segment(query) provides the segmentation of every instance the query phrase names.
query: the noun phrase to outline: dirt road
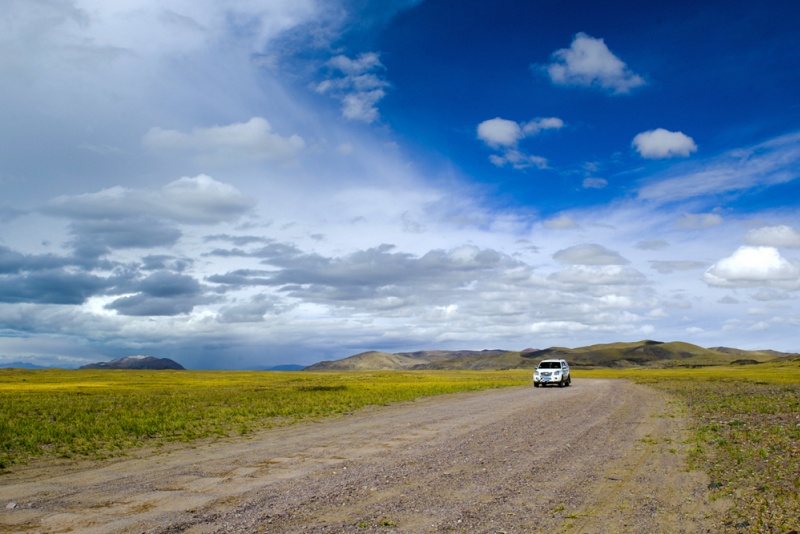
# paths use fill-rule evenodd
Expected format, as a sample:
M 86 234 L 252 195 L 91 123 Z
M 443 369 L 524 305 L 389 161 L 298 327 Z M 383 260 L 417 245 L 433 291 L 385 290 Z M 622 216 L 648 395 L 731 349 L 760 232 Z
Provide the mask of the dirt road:
M 428 398 L 414 402 L 366 409 L 349 415 L 265 431 L 248 438 L 183 447 L 98 463 L 55 464 L 25 468 L 0 476 L 0 532 L 190 532 L 510 532 L 706 532 L 715 530 L 712 505 L 705 500 L 707 481 L 701 473 L 685 471 L 683 452 L 686 422 L 678 406 L 659 392 L 622 381 L 578 379 L 569 388 L 515 388 Z

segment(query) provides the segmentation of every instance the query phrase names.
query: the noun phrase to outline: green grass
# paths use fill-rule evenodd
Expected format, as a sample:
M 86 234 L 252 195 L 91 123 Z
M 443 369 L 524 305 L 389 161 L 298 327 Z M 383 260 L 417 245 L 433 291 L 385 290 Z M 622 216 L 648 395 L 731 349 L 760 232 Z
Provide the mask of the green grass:
M 292 372 L 282 373 L 215 371 L 159 372 L 93 370 L 68 371 L 58 370 L 36 371 L 0 369 L 0 470 L 39 457 L 107 457 L 137 446 L 157 446 L 170 442 L 248 434 L 256 430 L 306 419 L 345 413 L 370 405 L 412 400 L 419 397 L 524 384 L 530 380 L 528 372 L 370 372 L 324 373 Z
M 788 362 L 784 364 L 764 364 L 755 366 L 711 367 L 696 369 L 597 371 L 582 371 L 575 373 L 577 377 L 625 378 L 670 392 L 680 398 L 694 419 L 693 436 L 688 446 L 693 466 L 705 470 L 711 477 L 709 488 L 712 498 L 732 498 L 733 505 L 724 521 L 724 528 L 737 532 L 787 532 L 800 527 L 800 364 Z
M 116 371 L 33 371 L 0 369 L 0 469 L 42 457 L 107 457 L 137 446 L 158 446 L 169 442 L 242 435 L 273 426 L 349 412 L 367 405 L 406 401 L 425 396 L 517 385 L 530 384 L 530 371 L 306 372 L 275 373 L 218 371 L 158 372 Z M 672 393 L 692 416 L 695 423 L 688 447 L 693 466 L 704 470 L 712 477 L 709 489 L 713 498 L 730 498 L 734 503 L 724 521 L 726 529 L 737 532 L 786 532 L 800 527 L 800 365 L 793 363 L 750 366 L 665 369 L 573 370 L 577 385 L 582 377 L 627 379 Z

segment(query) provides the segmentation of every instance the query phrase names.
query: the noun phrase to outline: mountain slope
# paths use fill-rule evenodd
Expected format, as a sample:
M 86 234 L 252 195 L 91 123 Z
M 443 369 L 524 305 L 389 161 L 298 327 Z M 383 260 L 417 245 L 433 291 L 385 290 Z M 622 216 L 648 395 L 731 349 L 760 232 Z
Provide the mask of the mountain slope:
M 383 370 L 398 369 L 421 370 L 489 370 L 534 368 L 541 360 L 551 358 L 566 359 L 571 366 L 588 368 L 597 367 L 651 367 L 655 368 L 718 365 L 737 363 L 758 363 L 787 357 L 791 355 L 768 350 L 754 351 L 721 348 L 710 349 L 683 342 L 662 342 L 649 340 L 635 342 L 602 344 L 576 348 L 554 347 L 541 350 L 527 349 L 521 352 L 498 350 L 472 351 L 422 351 L 411 353 L 364 352 L 341 360 L 323 362 L 310 366 L 305 370 Z
M 375 351 L 370 351 L 354 355 L 340 360 L 320 362 L 305 368 L 310 371 L 331 370 L 382 370 L 427 368 L 424 366 L 445 360 L 475 357 L 482 358 L 489 358 L 507 353 L 509 351 L 497 350 L 471 351 L 467 350 L 455 351 L 421 351 L 406 353 L 390 353 Z
M 110 369 L 149 370 L 185 370 L 185 368 L 173 360 L 166 358 L 157 358 L 150 356 L 130 356 L 123 358 L 114 360 L 107 362 L 101 362 L 85 365 L 79 369 Z

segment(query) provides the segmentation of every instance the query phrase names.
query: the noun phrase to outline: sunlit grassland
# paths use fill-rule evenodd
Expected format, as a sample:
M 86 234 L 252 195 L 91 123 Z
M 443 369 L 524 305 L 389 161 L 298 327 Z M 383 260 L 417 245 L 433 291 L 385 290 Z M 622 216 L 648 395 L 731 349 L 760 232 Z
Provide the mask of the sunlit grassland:
M 281 373 L 217 371 L 54 371 L 0 370 L 0 469 L 41 457 L 71 458 L 80 457 L 100 458 L 119 454 L 133 447 L 162 445 L 170 442 L 244 435 L 267 427 L 350 412 L 367 405 L 379 405 L 446 393 L 530 384 L 530 370 L 492 371 L 291 372 Z M 710 473 L 712 497 L 732 499 L 734 503 L 725 522 L 732 532 L 785 532 L 797 528 L 800 521 L 800 363 L 723 367 L 655 369 L 595 370 L 572 369 L 576 387 L 582 378 L 623 378 L 667 391 L 693 416 L 692 439 L 685 444 L 694 466 Z
M 601 370 L 576 372 L 576 377 L 624 378 L 665 390 L 678 396 L 694 419 L 693 436 L 688 445 L 692 465 L 706 471 L 711 477 L 710 489 L 714 498 L 729 498 L 734 502 L 724 523 L 728 530 L 739 532 L 788 532 L 800 528 L 800 365 L 796 361 L 780 365 L 776 364 L 660 370 Z
M 107 457 L 137 446 L 157 446 L 170 442 L 249 434 L 256 430 L 306 419 L 345 413 L 366 406 L 413 400 L 425 396 L 526 384 L 531 379 L 528 371 L 447 372 L 297 372 L 173 371 L 45 370 L 37 371 L 0 369 L 0 470 L 39 457 Z

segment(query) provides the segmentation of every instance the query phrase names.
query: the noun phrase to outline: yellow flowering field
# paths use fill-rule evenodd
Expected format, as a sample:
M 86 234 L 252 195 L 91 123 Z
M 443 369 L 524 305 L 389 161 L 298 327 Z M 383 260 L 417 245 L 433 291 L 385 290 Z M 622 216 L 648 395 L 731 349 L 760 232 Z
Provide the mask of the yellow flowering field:
M 0 369 L 0 469 L 38 457 L 108 456 L 136 446 L 157 445 L 172 441 L 188 441 L 208 437 L 246 434 L 255 430 L 315 417 L 323 417 L 351 411 L 364 406 L 411 400 L 425 396 L 526 384 L 530 379 L 528 371 L 438 372 L 319 372 L 162 371 L 56 370 L 38 370 Z

